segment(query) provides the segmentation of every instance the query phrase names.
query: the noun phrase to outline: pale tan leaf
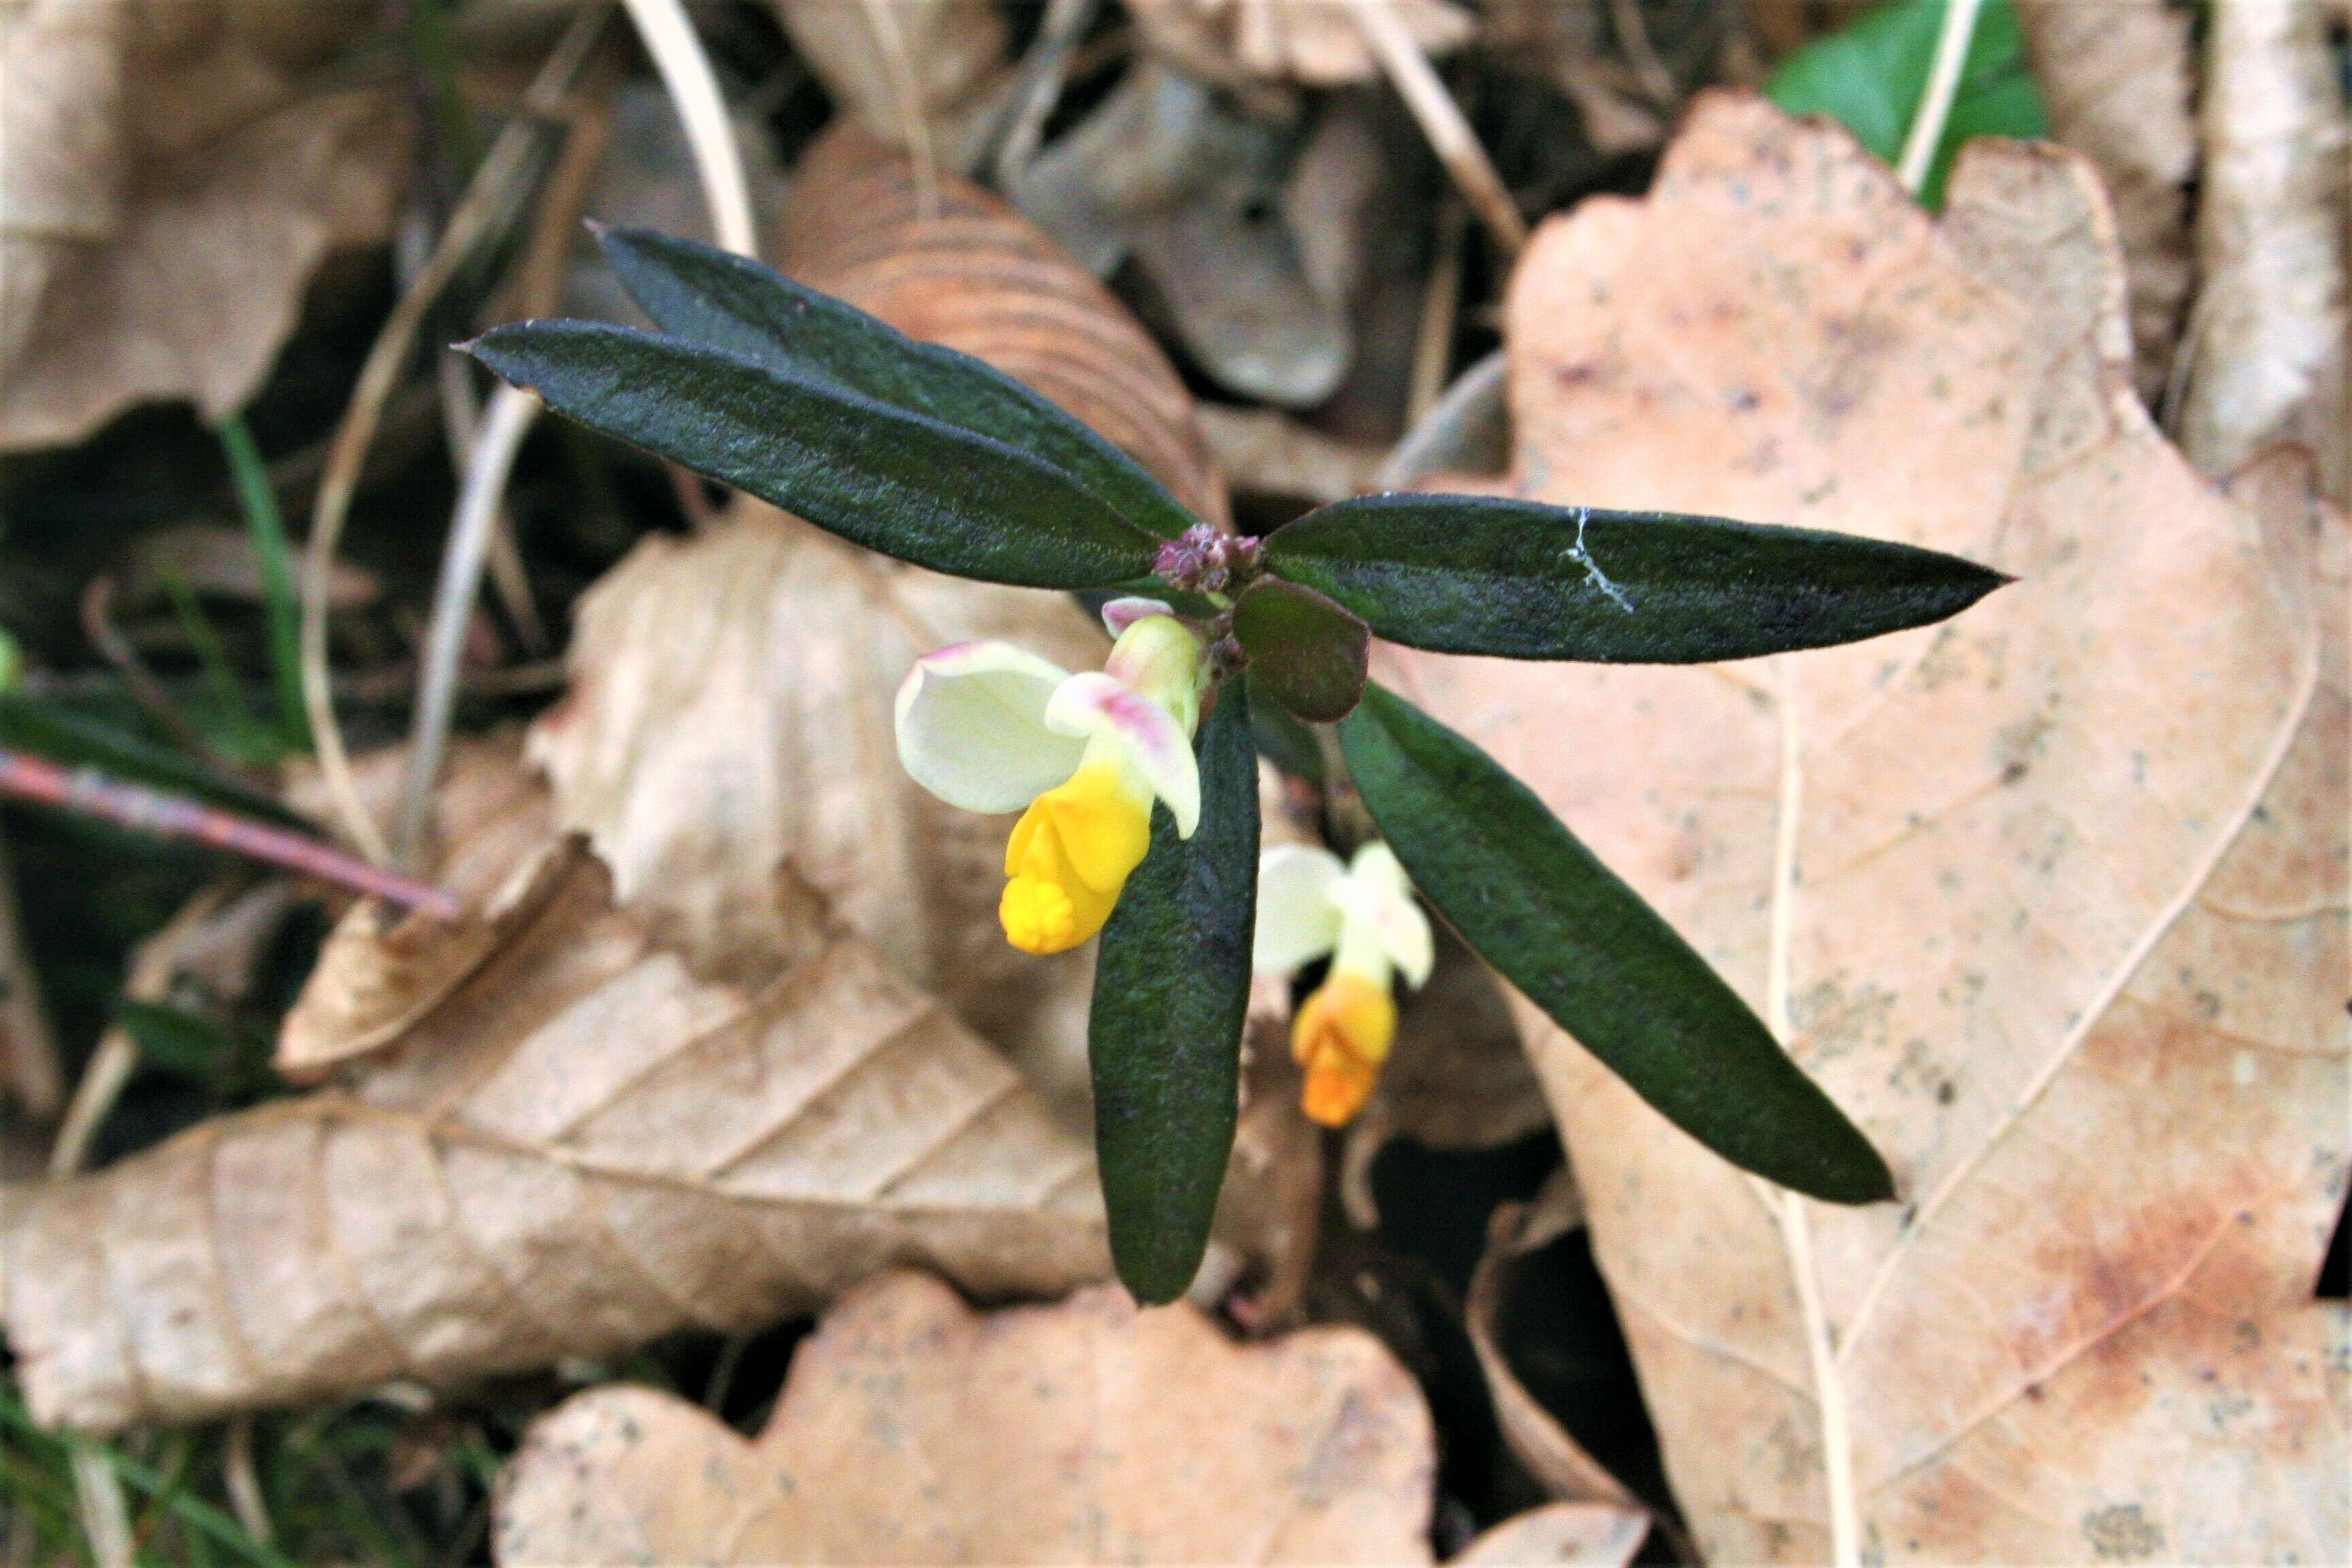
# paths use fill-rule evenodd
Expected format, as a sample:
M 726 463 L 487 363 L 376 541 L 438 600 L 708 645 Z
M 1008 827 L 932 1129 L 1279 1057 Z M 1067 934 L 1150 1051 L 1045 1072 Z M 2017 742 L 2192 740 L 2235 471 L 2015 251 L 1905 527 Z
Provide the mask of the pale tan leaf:
M 2347 483 L 2346 337 L 2347 330 L 2347 118 L 2337 47 L 2329 38 L 2332 19 L 2321 0 L 2226 0 L 2211 12 L 2200 115 L 2204 153 L 2196 228 L 2201 290 L 2192 316 L 2189 369 L 2178 426 L 2183 448 L 2208 474 L 2227 474 L 2266 440 L 2292 433 L 2314 439 L 2339 499 Z
M 2179 337 L 2195 268 L 2189 222 L 2189 184 L 2197 163 L 2197 135 L 2190 105 L 2194 76 L 2189 40 L 2192 14 L 2158 0 L 2115 0 L 2091 6 L 2063 0 L 2025 0 L 2016 7 L 2027 51 L 2056 139 L 2091 160 L 2105 186 L 2127 268 L 2136 385 L 2151 408 L 2160 402 Z
M 1380 76 L 1379 65 L 1345 5 L 1317 0 L 1132 0 L 1129 6 L 1150 47 L 1195 77 L 1236 87 L 1283 81 L 1322 87 L 1370 82 Z M 1476 29 L 1475 18 L 1451 0 L 1397 0 L 1396 12 L 1415 42 L 1426 54 L 1444 54 L 1466 44 Z
M 1551 1503 L 1509 1519 L 1483 1532 L 1450 1562 L 1456 1564 L 1503 1565 L 1559 1564 L 1579 1568 L 1629 1568 L 1648 1534 L 1649 1517 L 1641 1510 L 1601 1503 Z
M 988 88 L 1004 75 L 1006 41 L 1005 14 L 989 0 L 767 0 L 771 8 L 832 99 L 870 132 L 901 147 L 916 143 L 942 159 L 986 119 L 979 113 Z
M 1769 661 L 1696 669 L 1582 668 L 1421 658 L 1408 668 L 1433 710 L 1492 749 L 1690 938 L 1890 1158 L 1903 1202 L 1846 1210 L 1799 1201 L 1740 1176 L 1672 1128 L 1559 1032 L 1523 1012 L 1685 1510 L 1708 1555 L 1731 1562 L 1854 1557 L 1991 1561 L 2335 1559 L 2347 1541 L 2344 1308 L 2309 1296 L 2347 1174 L 2344 563 L 2341 533 L 2320 542 L 2303 489 L 2267 470 L 2243 506 L 2200 482 L 2129 393 L 2120 258 L 2090 170 L 2059 150 L 1986 143 L 1964 155 L 1938 226 L 1842 133 L 1737 98 L 1703 99 L 1646 201 L 1597 200 L 1543 229 L 1520 267 L 1508 305 L 1518 484 L 1554 501 L 1694 510 L 1906 540 L 1986 559 L 2021 579 L 1944 626 Z
M 877 1278 L 841 1300 L 797 1352 L 773 1417 L 757 1440 L 743 1440 L 695 1405 L 651 1390 L 613 1384 L 575 1396 L 533 1426 L 502 1482 L 494 1528 L 495 1556 L 507 1568 L 626 1563 L 1425 1563 L 1434 1463 L 1433 1431 L 1417 1387 L 1373 1337 L 1351 1328 L 1314 1328 L 1262 1345 L 1234 1346 L 1187 1305 L 1140 1312 L 1117 1289 L 1087 1290 L 1060 1304 L 980 1316 L 935 1279 L 901 1270 Z
M 405 121 L 390 93 L 320 83 L 317 69 L 373 16 L 362 0 L 34 0 L 0 9 L 0 450 L 73 442 L 138 400 L 190 397 L 210 419 L 230 413 L 250 396 L 293 326 L 309 276 L 329 250 L 386 234 L 404 153 Z
M 362 1389 L 397 1375 L 449 1384 L 571 1355 L 606 1355 L 685 1325 L 741 1331 L 817 1305 L 883 1265 L 919 1262 L 982 1295 L 1057 1293 L 1109 1271 L 1090 1147 L 1060 1126 L 996 1054 L 897 976 L 869 944 L 842 933 L 757 989 L 698 980 L 635 913 L 614 910 L 602 866 L 576 850 L 537 907 L 470 975 L 340 1088 L 215 1120 L 95 1176 L 5 1194 L 0 1230 L 0 1309 L 27 1402 L 40 1421 L 105 1430 L 141 1419 L 184 1420 Z

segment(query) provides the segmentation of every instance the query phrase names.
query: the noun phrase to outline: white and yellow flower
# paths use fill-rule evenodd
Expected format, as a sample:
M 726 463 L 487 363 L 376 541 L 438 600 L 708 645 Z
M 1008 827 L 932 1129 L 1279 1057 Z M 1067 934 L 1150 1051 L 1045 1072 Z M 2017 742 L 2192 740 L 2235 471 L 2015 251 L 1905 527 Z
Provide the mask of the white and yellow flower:
M 1262 856 L 1253 963 L 1261 973 L 1287 973 L 1328 953 L 1333 957 L 1326 981 L 1298 1007 L 1293 1020 L 1292 1052 L 1306 1071 L 1301 1108 L 1310 1119 L 1328 1126 L 1341 1126 L 1358 1112 L 1370 1094 L 1394 1038 L 1398 1014 L 1390 985 L 1394 972 L 1416 988 L 1427 980 L 1433 960 L 1433 933 L 1397 858 L 1383 842 L 1364 844 L 1346 866 L 1328 849 L 1300 845 L 1281 845 Z
M 919 784 L 950 805 L 982 813 L 1023 812 L 1008 842 L 1000 919 L 1013 946 L 1040 955 L 1075 948 L 1102 930 L 1129 874 L 1148 852 L 1152 803 L 1165 803 L 1181 837 L 1190 838 L 1199 824 L 1200 784 L 1192 746 L 1204 675 L 1200 640 L 1159 601 L 1123 598 L 1107 605 L 1103 616 L 1117 639 L 1103 671 L 1071 673 L 1016 646 L 992 640 L 952 645 L 919 658 L 897 695 L 896 734 L 901 763 Z

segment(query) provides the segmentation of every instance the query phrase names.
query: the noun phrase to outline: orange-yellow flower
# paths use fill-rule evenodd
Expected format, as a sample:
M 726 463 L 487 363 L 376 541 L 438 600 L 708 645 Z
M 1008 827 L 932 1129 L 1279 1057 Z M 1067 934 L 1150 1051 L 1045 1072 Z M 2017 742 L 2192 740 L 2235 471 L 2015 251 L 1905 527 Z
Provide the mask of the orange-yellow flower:
M 1263 973 L 1287 973 L 1328 953 L 1334 955 L 1326 981 L 1299 1006 L 1293 1022 L 1292 1053 L 1306 1070 L 1301 1108 L 1309 1118 L 1324 1125 L 1341 1126 L 1360 1110 L 1376 1085 L 1395 1035 L 1397 1012 L 1390 986 L 1395 971 L 1416 987 L 1426 979 L 1434 957 L 1431 930 L 1393 854 L 1383 843 L 1362 846 L 1349 866 L 1321 847 L 1279 846 L 1262 858 L 1254 963 Z

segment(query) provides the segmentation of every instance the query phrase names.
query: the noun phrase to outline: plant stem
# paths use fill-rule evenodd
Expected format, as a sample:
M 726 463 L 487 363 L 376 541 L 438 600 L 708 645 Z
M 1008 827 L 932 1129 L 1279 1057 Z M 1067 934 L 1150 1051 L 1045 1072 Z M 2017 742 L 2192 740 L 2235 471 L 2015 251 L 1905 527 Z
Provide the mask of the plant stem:
M 1897 177 L 1905 189 L 1916 196 L 1925 185 L 1933 165 L 1966 65 L 1981 0 L 1948 0 L 1926 90 L 1910 125 L 1897 165 Z

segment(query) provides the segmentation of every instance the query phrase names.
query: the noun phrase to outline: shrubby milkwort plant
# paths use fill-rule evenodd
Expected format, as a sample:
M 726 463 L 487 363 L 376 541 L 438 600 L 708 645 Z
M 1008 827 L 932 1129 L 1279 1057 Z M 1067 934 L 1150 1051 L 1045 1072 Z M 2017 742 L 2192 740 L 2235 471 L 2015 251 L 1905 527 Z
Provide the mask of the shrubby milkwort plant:
M 2007 579 L 1950 554 L 1822 531 L 1444 494 L 1380 494 L 1327 505 L 1258 539 L 1231 536 L 1195 520 L 1138 464 L 1054 405 L 971 357 L 922 342 L 755 263 L 651 232 L 605 234 L 609 262 L 659 331 L 560 321 L 500 327 L 469 346 L 494 371 L 583 425 L 648 449 L 882 553 L 967 579 L 1113 595 L 1105 614 L 1117 643 L 1103 671 L 1072 674 L 1006 644 L 963 644 L 923 658 L 897 700 L 901 757 L 918 782 L 959 806 L 1022 814 L 1009 838 L 1001 919 L 1014 946 L 1046 953 L 1101 936 L 1089 1031 L 1099 1168 L 1117 1268 L 1140 1300 L 1166 1302 L 1188 1287 L 1202 1255 L 1236 1123 L 1238 1048 L 1253 960 L 1283 968 L 1333 949 L 1333 979 L 1302 1008 L 1298 1045 L 1330 1115 L 1368 1090 L 1394 1025 L 1388 969 L 1425 970 L 1428 934 L 1409 885 L 1498 972 L 1687 1133 L 1741 1167 L 1826 1202 L 1867 1203 L 1893 1195 L 1881 1157 L 1697 954 L 1516 780 L 1470 742 L 1365 678 L 1370 637 L 1440 652 L 1591 662 L 1712 662 L 1844 643 L 1948 618 Z M 1276 860 L 1260 884 L 1255 737 L 1296 735 L 1299 723 L 1336 726 L 1339 757 L 1385 845 L 1348 866 Z

